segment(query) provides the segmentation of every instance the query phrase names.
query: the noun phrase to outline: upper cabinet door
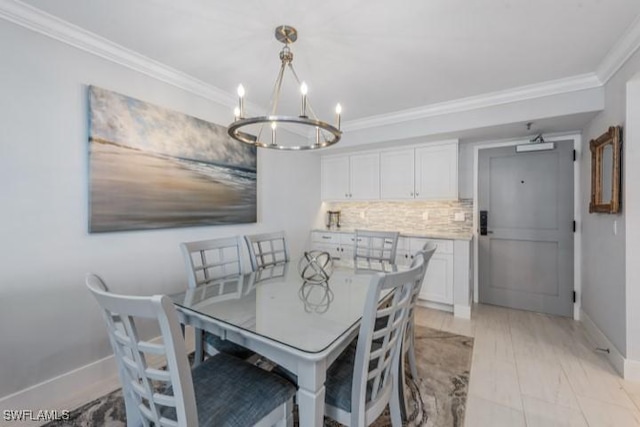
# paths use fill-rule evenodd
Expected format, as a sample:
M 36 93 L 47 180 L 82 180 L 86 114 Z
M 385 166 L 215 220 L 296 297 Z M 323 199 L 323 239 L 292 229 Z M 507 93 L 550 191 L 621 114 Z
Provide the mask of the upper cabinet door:
M 415 151 L 415 190 L 417 199 L 438 200 L 458 200 L 458 150 L 457 143 L 437 145 L 431 147 L 417 148 Z
M 414 148 L 410 149 L 384 152 L 380 153 L 380 164 L 381 176 L 380 180 L 381 186 L 381 199 L 412 199 L 415 197 L 414 180 Z
M 348 200 L 350 192 L 349 183 L 349 156 L 342 156 L 338 157 L 323 157 L 321 161 L 321 178 L 322 200 Z
M 379 153 L 369 153 L 369 154 L 350 155 L 350 185 L 349 200 L 380 200 L 380 157 Z

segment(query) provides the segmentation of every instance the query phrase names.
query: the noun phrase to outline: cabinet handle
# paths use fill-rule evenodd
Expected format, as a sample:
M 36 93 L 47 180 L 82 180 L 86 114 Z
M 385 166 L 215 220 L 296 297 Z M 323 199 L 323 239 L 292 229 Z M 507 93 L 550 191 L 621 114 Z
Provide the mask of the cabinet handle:
M 331 239 L 331 236 L 322 236 L 323 239 Z
M 348 199 L 349 195 L 348 193 L 347 193 L 345 193 L 345 197 L 347 197 Z
M 350 193 L 349 192 L 349 197 L 352 198 L 352 194 Z
M 408 258 L 408 254 L 405 254 L 405 258 Z
M 414 196 L 414 193 L 412 192 L 409 194 L 412 196 Z
M 416 191 L 415 196 L 419 196 L 419 193 L 417 192 Z

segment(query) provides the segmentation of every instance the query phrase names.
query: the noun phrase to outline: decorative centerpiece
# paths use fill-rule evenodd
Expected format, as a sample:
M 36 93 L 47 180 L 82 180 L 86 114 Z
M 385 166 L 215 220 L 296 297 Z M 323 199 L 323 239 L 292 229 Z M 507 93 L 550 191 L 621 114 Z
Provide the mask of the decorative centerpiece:
M 320 283 L 327 282 L 333 272 L 333 261 L 330 254 L 326 252 L 314 250 L 312 251 L 305 252 L 298 264 L 298 272 L 305 282 L 316 283 Z
M 299 296 L 304 304 L 304 308 L 307 313 L 311 313 L 313 312 L 321 314 L 327 312 L 334 298 L 334 294 L 330 288 L 328 281 L 317 283 L 305 281 L 299 291 Z

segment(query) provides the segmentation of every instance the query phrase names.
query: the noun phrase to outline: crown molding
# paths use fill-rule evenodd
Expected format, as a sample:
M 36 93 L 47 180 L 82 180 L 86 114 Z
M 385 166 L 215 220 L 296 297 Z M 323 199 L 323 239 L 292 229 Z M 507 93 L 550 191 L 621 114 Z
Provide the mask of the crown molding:
M 379 126 L 389 125 L 413 120 L 417 120 L 454 113 L 459 113 L 484 108 L 549 96 L 601 87 L 602 83 L 595 73 L 590 73 L 581 75 L 499 91 L 476 96 L 458 99 L 395 112 L 358 119 L 343 123 L 343 130 L 352 131 Z
M 627 61 L 640 47 L 640 16 L 638 16 L 632 24 L 627 29 L 620 39 L 614 45 L 609 51 L 597 68 L 595 73 L 603 84 L 606 84 Z
M 234 106 L 238 100 L 231 94 L 157 61 L 133 51 L 39 9 L 17 0 L 0 0 L 0 17 L 6 20 L 107 60 L 149 76 L 199 96 L 224 105 Z M 252 105 L 248 108 L 254 109 Z
M 235 95 L 193 77 L 185 73 L 124 47 L 39 9 L 17 0 L 0 0 L 0 18 L 29 29 L 112 62 L 136 71 L 216 103 L 232 107 L 237 101 Z M 596 72 L 464 98 L 343 122 L 342 131 L 353 131 L 443 115 L 464 112 L 548 96 L 601 87 L 616 73 L 640 46 L 640 18 L 639 16 L 609 52 L 597 68 Z M 265 109 L 253 104 L 246 104 L 249 111 L 261 112 Z

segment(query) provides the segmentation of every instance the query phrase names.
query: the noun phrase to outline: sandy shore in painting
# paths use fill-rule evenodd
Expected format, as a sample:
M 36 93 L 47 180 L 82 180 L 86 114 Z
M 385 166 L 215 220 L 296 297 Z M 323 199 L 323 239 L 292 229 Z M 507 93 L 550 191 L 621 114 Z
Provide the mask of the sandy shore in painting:
M 217 224 L 251 223 L 256 221 L 256 181 L 254 173 L 197 162 L 163 157 L 140 151 L 114 145 L 92 142 L 90 161 L 90 232 L 162 228 Z

